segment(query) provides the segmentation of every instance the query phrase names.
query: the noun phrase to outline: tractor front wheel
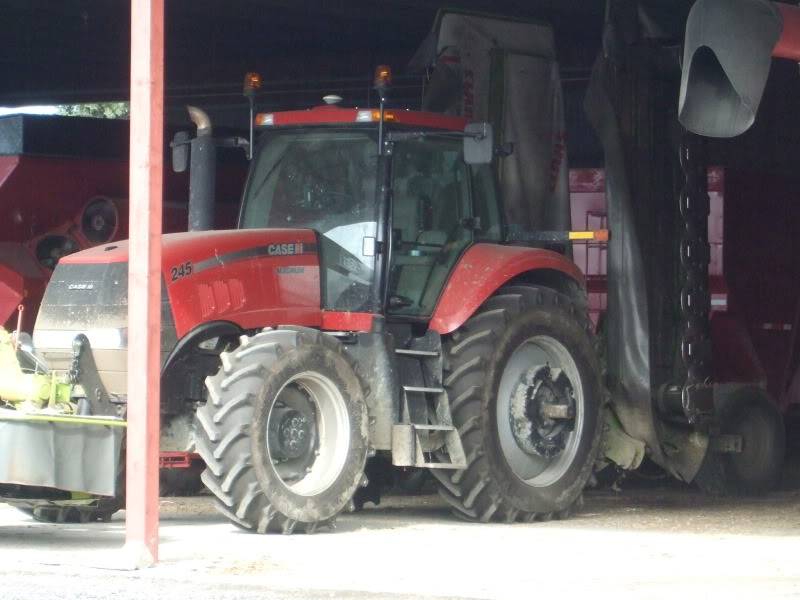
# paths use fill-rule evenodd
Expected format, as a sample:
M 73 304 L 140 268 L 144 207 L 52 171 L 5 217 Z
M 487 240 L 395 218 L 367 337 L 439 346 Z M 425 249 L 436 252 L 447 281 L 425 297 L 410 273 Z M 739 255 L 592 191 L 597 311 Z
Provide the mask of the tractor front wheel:
M 322 525 L 331 525 L 337 514 L 351 505 L 354 493 L 364 482 L 364 469 L 368 448 L 368 419 L 364 387 L 342 345 L 333 338 L 310 329 L 288 328 L 264 331 L 252 337 L 243 336 L 237 350 L 221 354 L 222 367 L 217 374 L 207 379 L 209 401 L 197 412 L 197 450 L 207 463 L 202 482 L 215 495 L 219 510 L 240 527 L 260 533 L 305 531 L 310 532 Z
M 478 312 L 445 342 L 445 385 L 449 394 L 454 424 L 458 427 L 467 459 L 467 469 L 450 474 L 433 470 L 442 494 L 458 516 L 473 520 L 532 521 L 566 517 L 580 501 L 599 450 L 602 430 L 601 393 L 597 363 L 584 309 L 567 296 L 545 287 L 506 287 L 487 301 Z

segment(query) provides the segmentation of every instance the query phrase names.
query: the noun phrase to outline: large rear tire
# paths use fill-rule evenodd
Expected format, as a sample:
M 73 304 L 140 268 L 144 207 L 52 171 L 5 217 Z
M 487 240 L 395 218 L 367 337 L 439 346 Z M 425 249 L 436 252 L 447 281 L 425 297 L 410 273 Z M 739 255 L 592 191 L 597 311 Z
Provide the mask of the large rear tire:
M 444 340 L 445 383 L 450 399 L 454 423 L 460 431 L 468 468 L 453 473 L 431 470 L 438 482 L 440 493 L 458 516 L 477 521 L 502 520 L 508 522 L 565 518 L 579 504 L 599 451 L 602 428 L 601 410 L 602 398 L 597 364 L 585 310 L 568 297 L 547 288 L 523 286 L 504 288 L 486 302 L 460 329 Z
M 264 331 L 252 337 L 243 336 L 237 350 L 223 354 L 221 371 L 206 380 L 210 400 L 197 412 L 197 450 L 206 462 L 203 481 L 216 498 L 218 509 L 239 527 L 260 533 L 275 532 L 313 531 L 321 525 L 332 525 L 336 515 L 351 504 L 354 493 L 364 482 L 364 467 L 368 450 L 368 419 L 364 387 L 342 345 L 331 337 L 303 327 Z

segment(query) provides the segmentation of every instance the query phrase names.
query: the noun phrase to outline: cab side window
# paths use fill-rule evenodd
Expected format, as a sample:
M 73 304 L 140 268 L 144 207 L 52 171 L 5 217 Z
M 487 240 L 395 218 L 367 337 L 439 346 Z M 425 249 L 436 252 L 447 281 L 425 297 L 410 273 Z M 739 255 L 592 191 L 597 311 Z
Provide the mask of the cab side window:
M 468 223 L 472 216 L 470 190 L 471 186 L 469 169 L 463 160 L 461 140 L 429 138 L 396 143 L 394 151 L 393 176 L 393 254 L 390 272 L 389 307 L 390 313 L 424 316 L 431 315 L 442 289 L 455 262 L 472 239 L 472 233 Z
M 498 198 L 498 187 L 494 171 L 491 165 L 477 165 L 472 167 L 472 174 L 475 218 L 477 216 L 476 241 L 499 242 L 502 238 L 502 226 Z

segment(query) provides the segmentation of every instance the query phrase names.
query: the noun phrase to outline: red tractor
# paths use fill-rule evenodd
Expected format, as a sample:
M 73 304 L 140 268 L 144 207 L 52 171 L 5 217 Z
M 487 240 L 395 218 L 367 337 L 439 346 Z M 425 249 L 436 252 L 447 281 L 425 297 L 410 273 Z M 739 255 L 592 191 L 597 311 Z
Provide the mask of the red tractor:
M 427 468 L 454 511 L 466 519 L 518 521 L 565 517 L 578 502 L 596 464 L 609 460 L 625 469 L 636 469 L 646 455 L 682 481 L 718 480 L 751 490 L 771 474 L 779 438 L 720 428 L 715 403 L 731 391 L 709 378 L 706 214 L 693 210 L 705 199 L 704 180 L 687 156 L 681 222 L 694 237 L 683 242 L 681 279 L 675 276 L 675 228 L 645 228 L 664 204 L 630 204 L 613 115 L 602 102 L 594 105 L 608 159 L 609 221 L 615 231 L 608 250 L 608 305 L 605 383 L 595 351 L 583 277 L 565 250 L 570 239 L 607 240 L 607 233 L 568 232 L 563 136 L 552 30 L 500 19 L 489 27 L 484 17 L 443 15 L 425 107 L 445 113 L 385 109 L 388 69 L 378 70 L 379 109 L 342 108 L 332 96 L 323 107 L 258 115 L 259 141 L 228 140 L 253 156 L 236 231 L 208 231 L 208 194 L 194 194 L 198 231 L 163 236 L 162 421 L 184 425 L 171 431 L 193 442 L 207 465 L 202 479 L 232 523 L 254 531 L 312 531 L 359 501 L 368 458 L 379 453 L 396 466 Z M 0 495 L 5 484 L 51 488 L 115 495 L 127 398 L 127 243 L 114 242 L 62 258 L 49 283 L 35 327 L 29 374 L 14 365 L 19 383 L 0 399 Z M 192 174 L 209 190 L 210 123 L 200 118 L 197 138 L 175 137 L 175 162 L 185 167 L 187 143 L 192 145 Z M 747 396 L 736 422 L 745 427 L 762 404 Z M 683 283 L 680 308 L 669 294 Z M 35 451 L 38 444 L 53 444 L 52 454 Z M 498 40 L 515 42 L 499 53 Z
M 331 104 L 308 110 L 258 115 L 256 122 L 261 132 L 243 198 L 238 230 L 179 233 L 163 236 L 163 355 L 165 372 L 174 373 L 169 411 L 196 414 L 196 447 L 207 465 L 202 479 L 230 521 L 255 532 L 313 530 L 350 506 L 359 488 L 366 485 L 365 462 L 380 451 L 395 465 L 428 468 L 456 513 L 474 520 L 528 521 L 567 516 L 578 502 L 600 451 L 603 400 L 581 272 L 571 260 L 556 251 L 507 243 L 493 166 L 495 143 L 491 125 L 425 112 L 345 108 Z M 123 416 L 128 377 L 125 368 L 127 242 L 116 242 L 65 257 L 59 262 L 46 293 L 33 335 L 36 348 L 52 370 L 63 371 L 77 364 L 76 380 L 91 379 L 83 404 L 87 415 Z M 554 240 L 553 231 L 528 238 Z

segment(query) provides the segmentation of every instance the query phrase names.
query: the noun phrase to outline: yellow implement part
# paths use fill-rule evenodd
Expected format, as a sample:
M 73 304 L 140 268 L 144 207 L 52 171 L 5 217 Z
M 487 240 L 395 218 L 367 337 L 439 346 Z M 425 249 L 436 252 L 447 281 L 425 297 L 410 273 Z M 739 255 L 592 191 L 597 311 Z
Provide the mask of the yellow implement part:
M 0 409 L 0 421 L 11 421 L 44 422 L 115 427 L 127 427 L 127 422 L 123 419 L 105 416 L 89 416 L 58 414 L 34 413 L 26 413 L 21 411 L 4 409 Z
M 50 398 L 51 392 L 51 378 L 47 375 L 23 372 L 19 364 L 15 347 L 12 337 L 5 329 L 0 328 L 0 399 L 10 403 L 30 401 L 41 407 Z

